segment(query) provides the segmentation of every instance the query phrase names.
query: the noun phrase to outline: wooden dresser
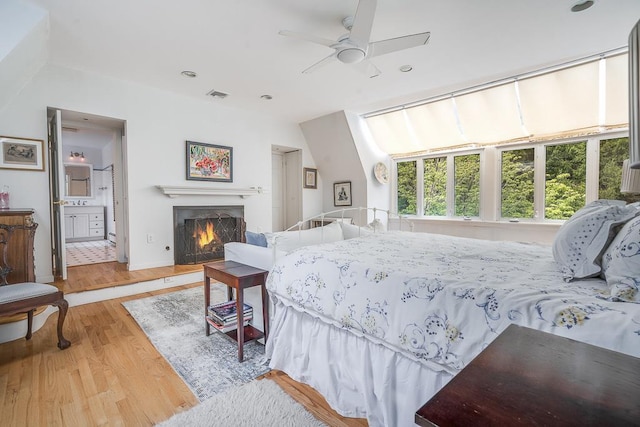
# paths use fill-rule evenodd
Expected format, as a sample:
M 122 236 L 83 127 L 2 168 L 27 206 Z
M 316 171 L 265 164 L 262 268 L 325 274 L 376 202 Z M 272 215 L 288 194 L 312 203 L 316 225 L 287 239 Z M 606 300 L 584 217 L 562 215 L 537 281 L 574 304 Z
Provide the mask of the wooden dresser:
M 21 225 L 32 228 L 25 230 L 21 229 L 15 230 L 11 239 L 10 249 L 8 255 L 8 263 L 13 269 L 7 278 L 9 284 L 24 282 L 31 282 L 35 281 L 34 257 L 34 241 L 35 231 L 37 226 L 34 222 L 33 217 L 34 209 L 2 209 L 0 212 L 0 223 L 8 225 Z

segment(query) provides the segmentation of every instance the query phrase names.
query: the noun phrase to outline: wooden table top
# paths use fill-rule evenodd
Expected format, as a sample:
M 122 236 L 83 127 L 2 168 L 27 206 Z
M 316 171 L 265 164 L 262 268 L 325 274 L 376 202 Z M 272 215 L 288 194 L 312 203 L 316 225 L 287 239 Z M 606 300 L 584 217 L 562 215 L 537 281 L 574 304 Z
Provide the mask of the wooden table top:
M 233 261 L 227 261 L 221 260 L 203 264 L 206 273 L 206 269 L 213 269 L 231 276 L 238 278 L 247 277 L 267 273 L 267 271 Z
M 563 426 L 613 426 L 640 425 L 640 359 L 610 350 L 516 325 L 511 325 L 416 413 L 415 420 L 419 426 L 490 426 L 534 425 Z

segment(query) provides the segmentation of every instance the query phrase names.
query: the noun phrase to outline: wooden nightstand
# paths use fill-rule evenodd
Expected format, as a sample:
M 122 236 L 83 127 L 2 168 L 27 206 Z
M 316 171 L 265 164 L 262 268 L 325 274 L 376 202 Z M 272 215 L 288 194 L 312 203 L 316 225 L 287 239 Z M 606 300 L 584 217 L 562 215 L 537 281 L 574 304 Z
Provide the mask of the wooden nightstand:
M 203 264 L 205 281 L 204 286 L 206 334 L 209 337 L 211 325 L 206 320 L 210 303 L 210 283 L 212 278 L 228 286 L 228 299 L 233 300 L 233 290 L 236 289 L 236 304 L 238 329 L 225 333 L 238 342 L 238 361 L 243 362 L 243 343 L 264 337 L 266 343 L 268 336 L 269 321 L 268 314 L 268 298 L 265 283 L 269 272 L 256 268 L 232 261 L 218 261 Z M 243 290 L 254 286 L 261 286 L 263 313 L 264 333 L 250 325 L 240 327 L 244 324 L 243 313 Z
M 415 422 L 420 426 L 450 426 L 454 425 L 485 426 L 542 425 L 555 426 L 616 426 L 637 425 L 640 418 L 640 359 L 627 355 L 540 331 L 512 324 L 432 398 L 415 413 Z

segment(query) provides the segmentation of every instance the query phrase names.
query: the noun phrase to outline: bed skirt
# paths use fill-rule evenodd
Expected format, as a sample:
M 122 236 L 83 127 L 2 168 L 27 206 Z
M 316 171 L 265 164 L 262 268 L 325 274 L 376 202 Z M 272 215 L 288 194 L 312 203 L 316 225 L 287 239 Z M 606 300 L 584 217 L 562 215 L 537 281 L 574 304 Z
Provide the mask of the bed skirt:
M 437 372 L 386 347 L 312 317 L 276 300 L 266 350 L 270 368 L 282 370 L 295 380 L 309 385 L 322 394 L 333 409 L 341 415 L 347 417 L 367 418 L 369 426 L 415 426 L 415 412 L 453 377 L 449 372 Z

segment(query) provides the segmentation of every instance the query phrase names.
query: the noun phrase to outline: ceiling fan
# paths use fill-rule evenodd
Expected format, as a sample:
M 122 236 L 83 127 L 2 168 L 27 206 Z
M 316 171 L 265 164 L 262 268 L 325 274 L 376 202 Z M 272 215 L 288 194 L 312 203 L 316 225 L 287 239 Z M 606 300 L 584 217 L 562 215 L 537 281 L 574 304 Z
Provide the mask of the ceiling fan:
M 370 43 L 370 37 L 377 4 L 377 0 L 360 0 L 354 17 L 347 17 L 342 20 L 343 25 L 349 32 L 335 41 L 307 34 L 285 30 L 279 31 L 281 35 L 298 38 L 334 49 L 333 53 L 304 70 L 303 73 L 309 73 L 336 59 L 346 64 L 357 64 L 358 69 L 372 77 L 380 75 L 380 70 L 367 59 L 401 50 L 426 44 L 430 37 L 430 32 L 424 32 Z

